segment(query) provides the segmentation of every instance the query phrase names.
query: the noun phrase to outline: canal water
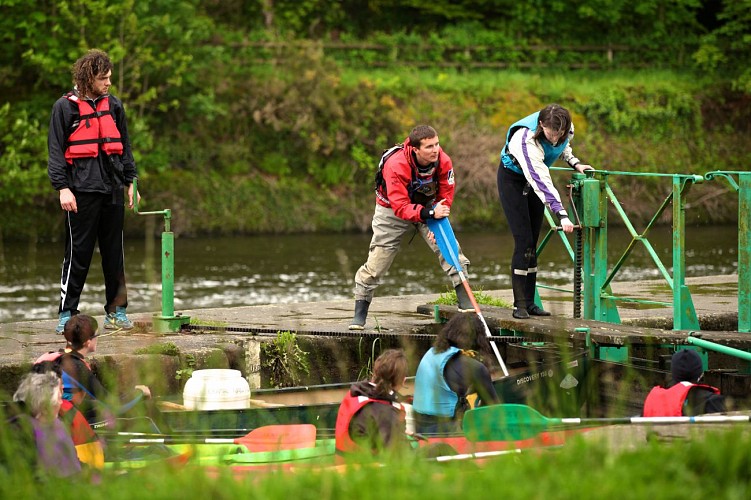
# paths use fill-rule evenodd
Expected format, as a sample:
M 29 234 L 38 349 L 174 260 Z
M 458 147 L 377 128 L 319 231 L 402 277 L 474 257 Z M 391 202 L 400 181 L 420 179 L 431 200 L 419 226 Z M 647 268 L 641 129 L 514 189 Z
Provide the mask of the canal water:
M 352 298 L 353 274 L 366 259 L 370 237 L 366 234 L 302 234 L 188 239 L 177 238 L 175 244 L 175 310 L 344 299 Z M 34 245 L 6 241 L 0 259 L 0 322 L 56 318 L 63 246 L 62 242 Z M 410 244 L 408 234 L 390 272 L 376 293 L 381 296 L 445 292 L 450 285 L 433 255 L 418 235 Z M 509 265 L 514 241 L 506 231 L 486 233 L 457 233 L 457 238 L 471 262 L 468 277 L 473 289 L 489 290 L 510 288 Z M 126 272 L 131 312 L 159 311 L 161 307 L 161 243 L 157 239 L 126 239 Z M 688 277 L 737 273 L 737 226 L 689 228 L 686 235 Z M 547 246 L 539 262 L 539 283 L 564 287 L 572 282 L 573 273 L 570 259 L 561 242 L 554 238 Z M 615 282 L 662 278 L 657 266 L 639 244 L 617 275 Z M 101 315 L 104 290 L 99 254 L 95 254 L 79 310 L 96 315 Z M 649 239 L 666 268 L 672 268 L 671 227 L 661 227 L 650 231 Z M 610 266 L 622 254 L 631 239 L 625 230 L 612 228 L 608 236 Z

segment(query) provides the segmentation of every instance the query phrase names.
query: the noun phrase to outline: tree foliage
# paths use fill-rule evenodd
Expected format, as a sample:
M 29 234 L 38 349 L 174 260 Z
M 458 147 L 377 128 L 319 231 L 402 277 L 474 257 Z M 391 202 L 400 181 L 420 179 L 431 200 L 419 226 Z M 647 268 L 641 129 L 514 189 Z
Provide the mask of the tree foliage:
M 499 128 L 510 118 L 507 111 L 494 112 L 491 91 L 428 95 L 446 75 L 431 73 L 412 87 L 394 77 L 364 76 L 347 81 L 343 68 L 356 64 L 366 68 L 428 66 L 450 63 L 465 71 L 469 62 L 552 68 L 557 64 L 585 64 L 605 54 L 575 49 L 584 46 L 617 46 L 613 64 L 676 68 L 742 94 L 727 102 L 744 102 L 751 89 L 751 0 L 713 2 L 697 0 L 433 0 L 193 0 L 48 0 L 31 4 L 28 0 L 0 0 L 0 102 L 0 206 L 32 205 L 51 193 L 45 170 L 47 123 L 52 103 L 70 87 L 70 66 L 84 51 L 95 47 L 108 51 L 114 63 L 113 92 L 125 102 L 140 177 L 146 182 L 186 172 L 197 178 L 208 169 L 221 178 L 263 177 L 265 182 L 308 181 L 344 192 L 370 183 L 374 157 L 419 120 L 438 122 L 446 130 L 441 140 L 450 139 L 453 125 L 489 121 Z M 536 96 L 519 91 L 520 102 L 563 101 L 576 106 L 577 121 L 603 134 L 670 136 L 672 122 L 699 130 L 707 107 L 682 90 L 628 85 L 574 99 L 572 90 L 551 91 L 554 69 L 542 70 L 530 80 L 541 79 Z M 324 51 L 324 43 L 344 46 Z M 735 113 L 740 122 L 747 115 Z
M 718 28 L 702 38 L 701 46 L 694 56 L 698 64 L 707 71 L 714 74 L 722 74 L 730 78 L 735 89 L 746 94 L 751 94 L 751 0 L 723 0 L 723 10 L 718 15 L 718 19 L 722 22 Z

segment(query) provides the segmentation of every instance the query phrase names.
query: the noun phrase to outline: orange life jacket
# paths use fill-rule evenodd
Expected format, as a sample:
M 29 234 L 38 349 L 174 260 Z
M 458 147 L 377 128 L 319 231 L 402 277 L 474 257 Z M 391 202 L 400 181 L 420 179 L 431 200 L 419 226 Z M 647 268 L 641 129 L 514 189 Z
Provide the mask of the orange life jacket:
M 383 404 L 393 406 L 400 411 L 400 418 L 405 419 L 406 413 L 403 407 L 400 403 L 393 403 L 384 400 L 369 398 L 365 396 L 353 396 L 348 392 L 342 402 L 339 409 L 335 429 L 335 448 L 338 453 L 354 452 L 360 449 L 357 443 L 353 441 L 349 433 L 349 427 L 352 419 L 358 411 L 368 404 L 373 403 Z
M 123 146 L 120 133 L 115 123 L 110 106 L 110 101 L 108 95 L 98 100 L 96 109 L 92 111 L 91 102 L 78 98 L 73 92 L 66 94 L 66 98 L 78 105 L 79 115 L 79 122 L 77 128 L 68 139 L 68 146 L 65 152 L 65 157 L 68 164 L 72 164 L 75 158 L 93 158 L 99 155 L 100 150 L 109 155 L 123 153 Z

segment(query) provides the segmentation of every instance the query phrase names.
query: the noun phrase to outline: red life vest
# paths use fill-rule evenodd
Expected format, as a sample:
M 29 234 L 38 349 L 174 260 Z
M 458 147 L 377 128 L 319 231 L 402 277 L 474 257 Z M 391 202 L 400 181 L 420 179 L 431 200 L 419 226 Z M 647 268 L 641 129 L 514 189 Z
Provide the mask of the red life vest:
M 97 469 L 103 469 L 104 465 L 104 450 L 103 443 L 98 437 L 88 422 L 83 415 L 74 404 L 64 399 L 60 409 L 59 416 L 69 430 L 76 449 L 77 456 L 81 462 Z
M 73 403 L 67 400 L 63 400 L 59 415 L 61 419 L 67 426 L 70 431 L 73 442 L 77 445 L 98 441 L 98 437 L 88 422 L 83 415 Z
M 69 348 L 65 348 L 67 349 L 56 351 L 50 351 L 40 356 L 35 360 L 33 364 L 36 365 L 46 363 L 55 363 L 59 362 L 62 355 L 73 351 Z M 86 366 L 91 371 L 91 366 L 85 359 L 81 359 Z
M 335 446 L 337 452 L 342 453 L 358 451 L 360 449 L 357 443 L 353 441 L 349 433 L 349 427 L 352 419 L 358 411 L 362 409 L 365 405 L 372 403 L 378 403 L 386 405 L 392 405 L 400 411 L 401 419 L 405 419 L 405 412 L 402 405 L 396 402 L 392 403 L 388 401 L 370 398 L 363 396 L 352 396 L 351 393 L 347 393 L 339 407 L 335 429 Z
M 701 384 L 693 384 L 689 382 L 681 382 L 667 389 L 659 386 L 653 388 L 648 395 L 645 401 L 643 412 L 643 417 L 678 416 L 683 416 L 683 406 L 690 390 L 694 387 L 700 387 L 710 390 L 716 394 L 720 393 L 719 389 L 712 386 Z
M 96 110 L 92 113 L 92 107 L 89 101 L 81 99 L 71 92 L 66 94 L 66 98 L 78 105 L 79 115 L 79 121 L 77 129 L 68 137 L 68 147 L 65 152 L 65 157 L 68 164 L 72 164 L 74 158 L 93 158 L 99 156 L 100 149 L 107 155 L 122 154 L 123 147 L 120 133 L 114 121 L 110 107 L 109 96 L 102 98 L 96 103 Z

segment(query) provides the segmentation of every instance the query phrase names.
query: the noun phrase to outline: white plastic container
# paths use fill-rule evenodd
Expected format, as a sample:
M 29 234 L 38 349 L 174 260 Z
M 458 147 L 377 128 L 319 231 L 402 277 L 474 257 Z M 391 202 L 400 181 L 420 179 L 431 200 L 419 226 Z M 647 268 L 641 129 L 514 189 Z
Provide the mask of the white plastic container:
M 187 381 L 183 391 L 184 405 L 187 409 L 196 410 L 244 409 L 249 407 L 250 389 L 247 380 L 243 378 L 240 370 L 224 369 L 206 369 L 193 371 L 191 378 Z

